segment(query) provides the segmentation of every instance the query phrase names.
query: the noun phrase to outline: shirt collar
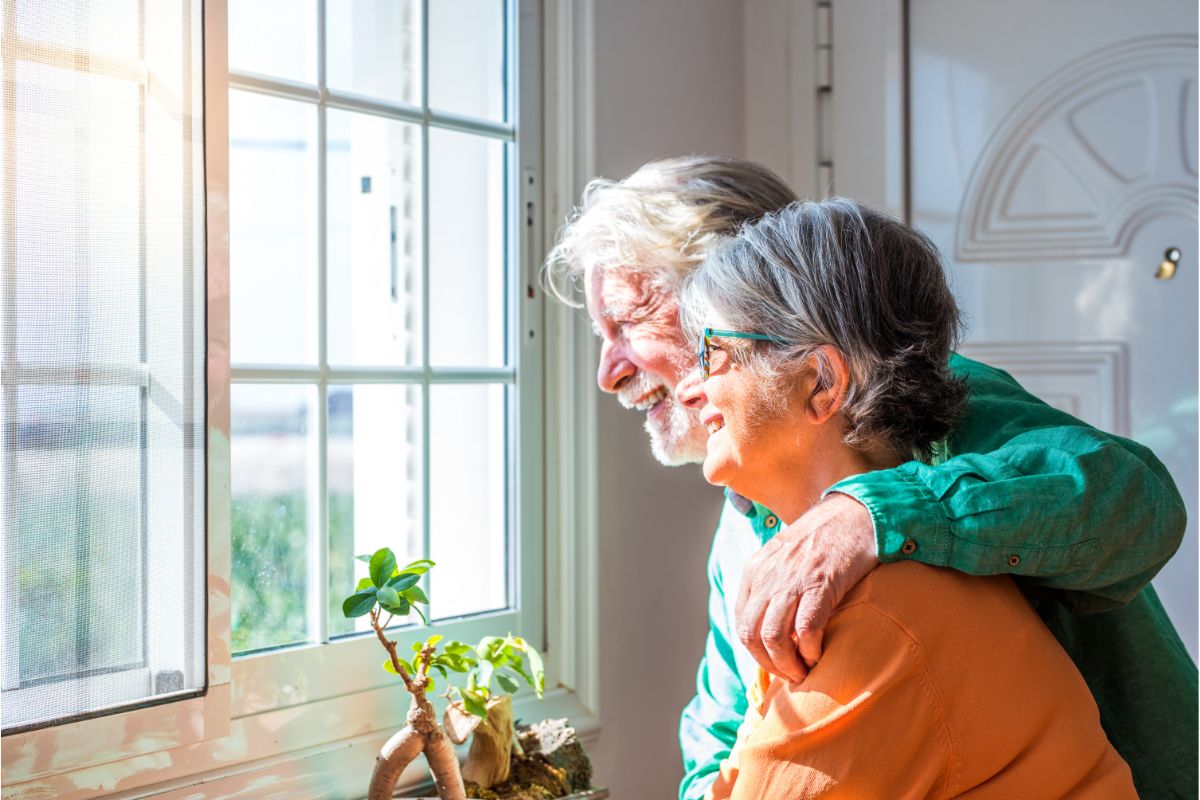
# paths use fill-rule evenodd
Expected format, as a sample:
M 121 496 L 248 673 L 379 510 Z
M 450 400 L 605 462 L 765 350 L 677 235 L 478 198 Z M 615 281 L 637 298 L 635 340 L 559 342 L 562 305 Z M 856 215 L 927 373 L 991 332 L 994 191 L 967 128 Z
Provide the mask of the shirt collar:
M 757 513 L 755 502 L 735 492 L 728 488 L 725 488 L 725 496 L 736 509 L 745 516 L 749 518 L 755 517 Z

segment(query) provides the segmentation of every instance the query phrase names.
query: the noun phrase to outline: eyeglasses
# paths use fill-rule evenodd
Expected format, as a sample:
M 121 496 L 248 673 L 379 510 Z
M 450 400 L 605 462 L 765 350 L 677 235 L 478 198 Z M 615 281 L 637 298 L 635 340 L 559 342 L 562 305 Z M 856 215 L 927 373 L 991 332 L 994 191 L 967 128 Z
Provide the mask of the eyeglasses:
M 702 379 L 707 380 L 710 375 L 710 352 L 713 346 L 712 339 L 716 337 L 723 337 L 747 339 L 766 341 L 777 341 L 774 337 L 764 334 L 705 328 L 700 337 L 698 356 Z

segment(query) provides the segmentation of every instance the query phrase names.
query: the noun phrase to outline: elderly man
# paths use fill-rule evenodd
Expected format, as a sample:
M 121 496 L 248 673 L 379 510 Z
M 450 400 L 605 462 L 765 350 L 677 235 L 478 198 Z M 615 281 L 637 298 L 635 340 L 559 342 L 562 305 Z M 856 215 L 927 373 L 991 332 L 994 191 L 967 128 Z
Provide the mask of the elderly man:
M 1105 732 L 1130 766 L 1141 797 L 1194 796 L 1197 777 L 1197 672 L 1148 582 L 1178 547 L 1185 525 L 1183 504 L 1166 469 L 1149 450 L 1133 442 L 1105 434 L 1035 399 L 1003 372 L 957 357 L 952 364 L 970 389 L 966 413 L 930 463 L 912 462 L 842 481 L 785 531 L 770 510 L 728 493 L 710 556 L 710 632 L 698 676 L 698 693 L 682 713 L 680 736 L 685 765 L 680 800 L 703 797 L 733 744 L 758 667 L 798 682 L 820 658 L 823 627 L 841 598 L 879 563 L 907 559 L 978 575 L 1012 573 L 1039 615 L 1079 668 L 1098 704 Z M 703 461 L 707 435 L 696 416 L 675 399 L 674 389 L 695 364 L 695 344 L 684 339 L 678 322 L 678 290 L 712 244 L 747 222 L 797 199 L 784 182 L 763 167 L 735 159 L 695 157 L 652 162 L 620 182 L 593 180 L 547 261 L 548 284 L 566 301 L 568 282 L 581 282 L 590 316 L 602 341 L 598 385 L 644 416 L 652 452 L 666 466 Z

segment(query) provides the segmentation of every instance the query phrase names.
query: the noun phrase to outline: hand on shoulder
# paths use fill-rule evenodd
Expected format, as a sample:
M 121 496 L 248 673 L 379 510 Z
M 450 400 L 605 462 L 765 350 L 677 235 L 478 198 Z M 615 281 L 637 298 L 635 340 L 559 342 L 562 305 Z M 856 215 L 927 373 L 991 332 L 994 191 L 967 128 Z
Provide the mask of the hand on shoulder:
M 849 495 L 832 493 L 771 540 L 748 561 L 743 572 L 736 609 L 736 634 L 763 669 L 798 683 L 821 656 L 824 630 L 835 609 L 850 590 L 880 563 L 877 556 L 873 522 L 867 508 Z

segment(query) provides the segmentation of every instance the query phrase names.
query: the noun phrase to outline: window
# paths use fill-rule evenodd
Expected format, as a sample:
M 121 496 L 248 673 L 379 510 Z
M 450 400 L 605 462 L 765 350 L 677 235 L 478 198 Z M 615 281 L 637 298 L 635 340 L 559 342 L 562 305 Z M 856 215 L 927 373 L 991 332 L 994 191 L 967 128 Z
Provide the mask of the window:
M 266 784 L 290 796 L 355 796 L 381 744 L 405 721 L 404 689 L 382 670 L 379 643 L 350 629 L 336 605 L 354 581 L 352 556 L 382 546 L 440 561 L 427 588 L 440 632 L 466 641 L 499 631 L 521 633 L 548 649 L 548 698 L 521 716 L 568 716 L 589 730 L 572 687 L 593 677 L 588 647 L 595 644 L 592 519 L 571 475 L 586 469 L 588 425 L 571 424 L 577 394 L 585 405 L 592 391 L 561 381 L 544 401 L 543 347 L 555 355 L 549 368 L 574 376 L 594 354 L 585 329 L 547 340 L 536 278 L 541 242 L 541 4 L 533 1 L 206 0 L 60 0 L 59 5 L 4 3 L 0 20 L 5 78 L 23 49 L 13 46 L 13 6 L 61 36 L 82 29 L 101 55 L 70 59 L 64 70 L 115 68 L 110 49 L 132 39 L 176 58 L 177 99 L 192 103 L 193 136 L 200 129 L 198 72 L 204 68 L 204 170 L 186 154 L 195 140 L 177 139 L 167 160 L 145 135 L 145 174 L 128 149 L 142 140 L 112 103 L 104 107 L 110 136 L 38 171 L 41 181 L 76 163 L 96 178 L 62 179 L 38 201 L 90 222 L 74 253 L 99 242 L 97 271 L 61 267 L 58 282 L 87 285 L 74 307 L 43 305 L 45 340 L 57 343 L 137 343 L 129 363 L 76 347 L 94 361 L 68 366 L 28 359 L 14 337 L 26 327 L 15 315 L 10 215 L 30 177 L 13 184 L 11 132 L 4 127 L 0 179 L 5 217 L 3 313 L 4 391 L 3 509 L 6 536 L 18 503 L 11 464 L 38 427 L 15 425 L 15 391 L 26 386 L 80 387 L 143 397 L 124 418 L 96 402 L 74 418 L 120 422 L 119 443 L 145 435 L 138 457 L 109 452 L 95 486 L 137 485 L 147 513 L 119 530 L 143 543 L 146 585 L 172 581 L 190 569 L 200 593 L 187 601 L 99 606 L 168 614 L 199 641 L 183 653 L 192 673 L 157 655 L 138 669 L 157 705 L 4 736 L 5 795 L 81 798 L 107 793 L 169 793 L 256 794 Z M 201 211 L 192 220 L 190 250 L 146 238 L 147 261 L 131 291 L 112 279 L 143 253 L 126 229 L 167 230 L 165 210 L 181 208 L 185 195 L 207 210 L 207 254 Z M 135 9 L 151 17 L 186 10 L 194 24 L 203 5 L 203 60 L 197 27 L 186 28 L 183 49 L 160 28 L 139 29 Z M 155 60 L 142 56 L 117 70 L 135 86 L 148 86 L 147 114 L 165 87 Z M 171 412 L 202 412 L 207 389 L 208 415 L 171 429 L 154 417 L 167 396 L 186 397 Z M 188 500 L 165 492 L 170 452 L 198 487 Z M 132 207 L 99 197 L 92 188 L 146 186 Z M 13 652 L 17 600 L 4 594 L 5 656 Z M 3 563 L 6 593 L 23 564 L 6 537 Z M 88 88 L 61 102 L 93 110 L 106 96 Z M 57 228 L 43 232 L 42 250 L 62 249 Z M 570 599 L 546 609 L 544 583 Z M 403 647 L 427 629 L 394 630 Z M 167 270 L 162 253 L 195 254 Z M 203 495 L 202 438 L 207 444 L 207 507 Z M 4 715 L 9 724 L 9 661 L 5 661 Z M 45 291 L 75 297 L 44 275 Z M 568 310 L 556 309 L 564 331 L 575 325 Z M 108 581 L 135 562 L 116 559 Z M 99 303 L 113 294 L 147 303 Z M 579 185 L 555 191 L 573 199 Z
M 204 221 L 199 10 L 115 1 L 54 6 L 5 2 L 0 28 L 4 88 L 0 121 L 3 294 L 3 453 L 0 476 L 3 529 L 3 726 L 5 734 L 199 691 L 205 685 L 204 608 Z
M 233 652 L 246 655 L 293 645 L 327 643 L 369 628 L 342 617 L 341 602 L 367 570 L 354 556 L 390 546 L 402 563 L 427 556 L 438 563 L 427 587 L 432 622 L 509 612 L 501 626 L 517 622 L 520 509 L 520 450 L 541 451 L 537 424 L 522 430 L 518 381 L 536 387 L 538 361 L 522 358 L 517 336 L 520 298 L 517 131 L 512 74 L 514 8 L 503 0 L 327 2 L 296 12 L 294 3 L 231 2 L 229 14 L 229 99 L 232 458 Z

